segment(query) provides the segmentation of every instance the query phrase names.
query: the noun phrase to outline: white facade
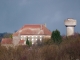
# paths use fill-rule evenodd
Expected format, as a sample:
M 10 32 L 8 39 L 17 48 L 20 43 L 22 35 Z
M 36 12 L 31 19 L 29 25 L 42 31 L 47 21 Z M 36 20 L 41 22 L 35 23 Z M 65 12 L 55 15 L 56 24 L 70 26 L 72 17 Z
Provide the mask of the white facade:
M 24 44 L 26 44 L 26 41 L 27 39 L 33 43 L 31 44 L 35 44 L 39 39 L 41 42 L 44 36 L 42 35 L 21 35 L 21 40 L 25 40 Z

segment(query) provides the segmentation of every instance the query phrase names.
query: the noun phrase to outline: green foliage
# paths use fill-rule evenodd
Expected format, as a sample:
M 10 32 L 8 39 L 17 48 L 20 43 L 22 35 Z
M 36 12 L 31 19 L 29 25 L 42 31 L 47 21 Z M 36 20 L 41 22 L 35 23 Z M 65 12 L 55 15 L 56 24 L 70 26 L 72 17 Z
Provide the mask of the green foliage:
M 28 39 L 27 37 L 26 44 L 26 45 L 31 46 L 32 44 L 32 42 L 28 40 Z
M 52 45 L 53 44 L 53 40 L 51 39 L 46 39 L 42 41 L 42 44 L 45 45 Z
M 27 38 L 26 44 L 29 45 L 29 40 Z
M 29 40 L 29 46 L 33 45 L 32 44 L 31 40 L 30 42 Z
M 55 43 L 60 44 L 62 41 L 62 39 L 59 31 L 56 29 L 56 30 L 52 32 L 51 38 L 54 42 Z
M 3 36 L 3 38 L 12 38 L 12 33 L 5 33 Z
M 12 34 L 11 36 L 10 34 L 10 38 L 13 38 Z

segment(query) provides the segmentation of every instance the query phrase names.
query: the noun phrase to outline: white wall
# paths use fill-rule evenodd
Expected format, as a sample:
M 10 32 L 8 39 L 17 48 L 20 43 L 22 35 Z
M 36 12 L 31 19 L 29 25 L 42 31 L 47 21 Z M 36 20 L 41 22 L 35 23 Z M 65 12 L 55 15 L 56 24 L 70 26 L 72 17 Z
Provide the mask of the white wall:
M 13 38 L 13 42 L 14 46 L 18 45 L 19 44 L 20 38 L 18 36 L 14 36 Z
M 74 34 L 74 27 L 67 27 L 67 36 L 75 35 Z
M 26 44 L 27 37 L 28 39 L 28 40 L 32 42 L 32 44 L 36 43 L 37 41 L 38 40 L 42 41 L 42 40 L 44 36 L 45 35 L 21 35 L 21 40 L 25 40 L 24 44 Z

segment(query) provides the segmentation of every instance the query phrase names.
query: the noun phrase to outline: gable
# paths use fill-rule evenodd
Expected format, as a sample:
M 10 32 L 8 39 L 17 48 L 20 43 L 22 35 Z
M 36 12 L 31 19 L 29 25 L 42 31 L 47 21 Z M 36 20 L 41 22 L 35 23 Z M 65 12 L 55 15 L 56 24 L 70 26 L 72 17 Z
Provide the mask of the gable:
M 47 27 L 44 26 L 46 25 L 40 25 L 42 24 L 39 25 L 24 25 L 21 29 L 20 28 L 17 32 L 13 33 L 13 36 L 15 36 L 19 34 L 22 35 L 51 35 L 50 29 L 49 31 Z

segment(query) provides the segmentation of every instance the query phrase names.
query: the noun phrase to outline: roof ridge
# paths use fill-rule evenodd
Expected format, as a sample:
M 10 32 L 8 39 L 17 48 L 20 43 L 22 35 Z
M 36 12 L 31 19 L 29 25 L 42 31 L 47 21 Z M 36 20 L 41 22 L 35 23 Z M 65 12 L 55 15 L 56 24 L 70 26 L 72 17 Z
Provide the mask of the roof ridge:
M 27 25 L 45 25 L 43 24 L 24 24 Z

